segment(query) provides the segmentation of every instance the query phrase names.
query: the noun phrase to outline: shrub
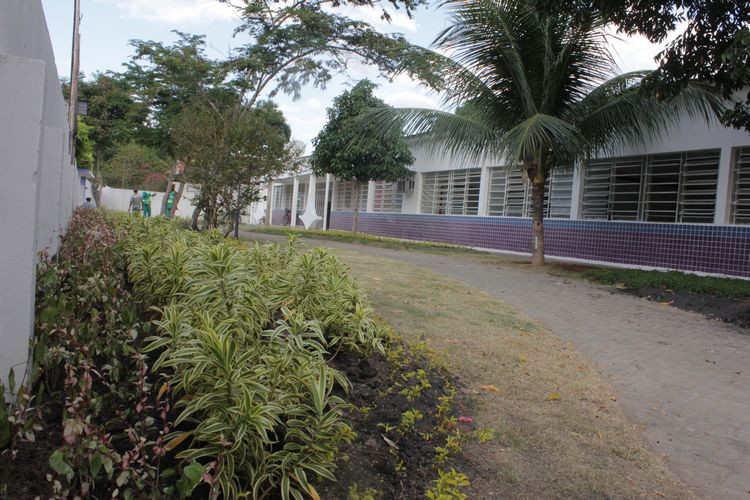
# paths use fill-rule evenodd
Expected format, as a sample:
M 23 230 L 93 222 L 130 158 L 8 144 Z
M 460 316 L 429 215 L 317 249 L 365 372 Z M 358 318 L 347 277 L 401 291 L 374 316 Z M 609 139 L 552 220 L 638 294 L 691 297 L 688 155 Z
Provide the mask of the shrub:
M 315 493 L 307 477 L 332 478 L 338 446 L 353 439 L 352 429 L 341 419 L 345 401 L 332 394 L 335 384 L 348 389 L 348 380 L 326 363 L 341 349 L 365 354 L 374 350 L 383 351 L 384 328 L 375 320 L 365 298 L 337 260 L 322 251 L 299 254 L 292 239 L 289 244 L 243 247 L 226 241 L 217 233 L 188 233 L 163 220 L 133 218 L 125 221 L 130 278 L 139 299 L 155 309 L 158 334 L 147 338 L 145 351 L 158 355 L 151 369 L 165 373 L 178 414 L 174 425 L 179 429 L 166 436 L 168 451 L 179 447 L 176 457 L 186 463 L 202 463 L 213 496 L 232 498 L 249 491 L 258 498 L 279 490 L 283 498 Z

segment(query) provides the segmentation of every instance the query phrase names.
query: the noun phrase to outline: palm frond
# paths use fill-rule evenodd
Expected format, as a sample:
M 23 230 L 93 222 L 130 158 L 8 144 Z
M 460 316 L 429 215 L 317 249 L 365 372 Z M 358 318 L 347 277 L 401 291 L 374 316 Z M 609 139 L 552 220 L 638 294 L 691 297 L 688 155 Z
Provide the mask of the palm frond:
M 432 109 L 414 108 L 374 108 L 362 116 L 363 123 L 370 123 L 370 130 L 377 130 L 384 136 L 394 129 L 400 129 L 407 135 L 411 144 L 425 148 L 427 155 L 439 156 L 447 153 L 453 155 L 464 155 L 476 161 L 502 156 L 504 152 L 500 133 L 493 127 L 484 122 L 481 115 L 468 112 L 457 114 Z
M 557 158 L 567 158 L 575 155 L 580 148 L 583 141 L 579 131 L 574 125 L 565 120 L 549 115 L 538 113 L 515 126 L 503 135 L 500 142 L 502 148 L 506 151 L 507 159 L 511 162 L 517 162 L 532 158 L 538 161 L 543 154 L 550 152 Z
M 689 83 L 682 91 L 672 98 L 665 100 L 649 89 L 643 86 L 644 79 L 649 75 L 650 71 L 638 71 L 620 75 L 603 84 L 572 108 L 566 118 L 577 125 L 586 140 L 586 150 L 580 156 L 589 155 L 595 152 L 614 153 L 625 146 L 639 146 L 650 140 L 654 140 L 664 136 L 674 124 L 685 118 L 702 120 L 710 124 L 716 122 L 718 116 L 724 108 L 721 97 L 711 86 L 696 82 Z

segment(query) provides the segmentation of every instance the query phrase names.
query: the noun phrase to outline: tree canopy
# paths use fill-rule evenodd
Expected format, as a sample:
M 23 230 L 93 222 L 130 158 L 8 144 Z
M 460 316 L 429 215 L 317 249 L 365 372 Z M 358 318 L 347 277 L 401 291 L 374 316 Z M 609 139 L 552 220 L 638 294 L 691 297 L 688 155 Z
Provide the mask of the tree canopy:
M 411 173 L 407 167 L 415 161 L 399 128 L 392 126 L 384 136 L 375 130 L 376 124 L 361 119 L 369 110 L 386 107 L 385 103 L 373 94 L 374 84 L 367 80 L 361 80 L 350 90 L 344 92 L 334 100 L 333 106 L 327 110 L 328 122 L 313 141 L 314 151 L 310 160 L 311 169 L 318 175 L 329 173 L 344 181 L 352 181 L 358 185 L 356 191 L 354 227 L 355 233 L 357 214 L 359 207 L 359 186 L 372 180 L 383 181 L 395 181 L 403 179 Z
M 241 106 L 231 101 L 212 100 L 206 97 L 195 101 L 181 113 L 174 124 L 175 153 L 184 161 L 187 181 L 196 185 L 199 212 L 204 210 L 209 227 L 217 226 L 221 221 L 235 222 L 238 211 L 259 199 L 261 186 L 269 175 L 276 174 L 288 168 L 291 150 L 289 144 L 291 131 L 283 115 L 271 101 L 262 101 L 252 108 Z
M 644 35 L 652 42 L 662 42 L 671 34 L 685 28 L 657 57 L 659 68 L 649 76 L 648 83 L 666 98 L 673 96 L 692 80 L 700 80 L 710 82 L 718 88 L 726 99 L 736 98 L 739 91 L 746 91 L 726 111 L 722 116 L 724 123 L 750 131 L 750 24 L 750 3 L 746 1 L 730 0 L 539 0 L 544 6 L 554 11 L 564 10 L 571 14 L 599 11 L 604 19 L 615 24 L 621 32 L 632 35 L 638 33 Z

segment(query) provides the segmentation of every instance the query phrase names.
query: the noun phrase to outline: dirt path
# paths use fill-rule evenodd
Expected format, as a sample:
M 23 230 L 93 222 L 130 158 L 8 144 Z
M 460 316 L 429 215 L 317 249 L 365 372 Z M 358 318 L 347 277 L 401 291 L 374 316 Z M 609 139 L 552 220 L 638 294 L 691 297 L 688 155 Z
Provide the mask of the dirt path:
M 544 324 L 560 337 L 572 340 L 581 351 L 596 361 L 618 392 L 618 401 L 631 420 L 643 427 L 644 435 L 655 451 L 665 454 L 668 463 L 678 475 L 698 493 L 709 498 L 750 499 L 750 334 L 703 316 L 623 294 L 612 293 L 610 289 L 575 280 L 550 276 L 502 258 L 492 259 L 483 256 L 398 250 L 317 240 L 314 244 L 368 253 L 408 262 L 454 278 L 501 299 Z M 267 235 L 256 235 L 260 239 L 277 239 Z

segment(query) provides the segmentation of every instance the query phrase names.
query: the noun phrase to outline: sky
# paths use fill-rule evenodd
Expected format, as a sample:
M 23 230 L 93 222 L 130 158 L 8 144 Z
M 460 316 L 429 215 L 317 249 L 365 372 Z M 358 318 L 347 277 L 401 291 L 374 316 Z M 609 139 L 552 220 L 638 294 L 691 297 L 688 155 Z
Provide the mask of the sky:
M 244 41 L 241 35 L 234 37 L 233 32 L 241 21 L 231 7 L 216 0 L 81 0 L 81 71 L 88 75 L 100 71 L 120 71 L 124 62 L 133 54 L 128 42 L 133 39 L 152 40 L 170 43 L 176 38 L 171 30 L 206 35 L 208 56 L 223 59 L 235 48 L 241 46 Z M 310 86 L 304 88 L 298 101 L 289 96 L 277 95 L 274 99 L 279 105 L 292 129 L 293 138 L 307 144 L 307 153 L 311 152 L 310 142 L 326 122 L 326 111 L 335 97 L 361 79 L 368 78 L 380 84 L 375 93 L 387 103 L 394 106 L 423 107 L 440 107 L 440 98 L 407 77 L 401 75 L 391 82 L 380 77 L 376 69 L 357 63 L 351 65 L 346 75 L 337 75 L 323 91 Z M 346 7 L 344 13 L 369 22 L 377 29 L 383 32 L 404 34 L 411 42 L 427 47 L 446 24 L 445 13 L 434 5 L 419 9 L 411 19 L 402 12 L 391 11 L 393 19 L 390 24 L 380 19 L 378 9 Z M 42 0 L 59 74 L 66 77 L 70 75 L 73 0 Z M 656 68 L 654 58 L 661 48 L 642 37 L 612 36 L 611 41 L 612 51 L 622 71 Z

